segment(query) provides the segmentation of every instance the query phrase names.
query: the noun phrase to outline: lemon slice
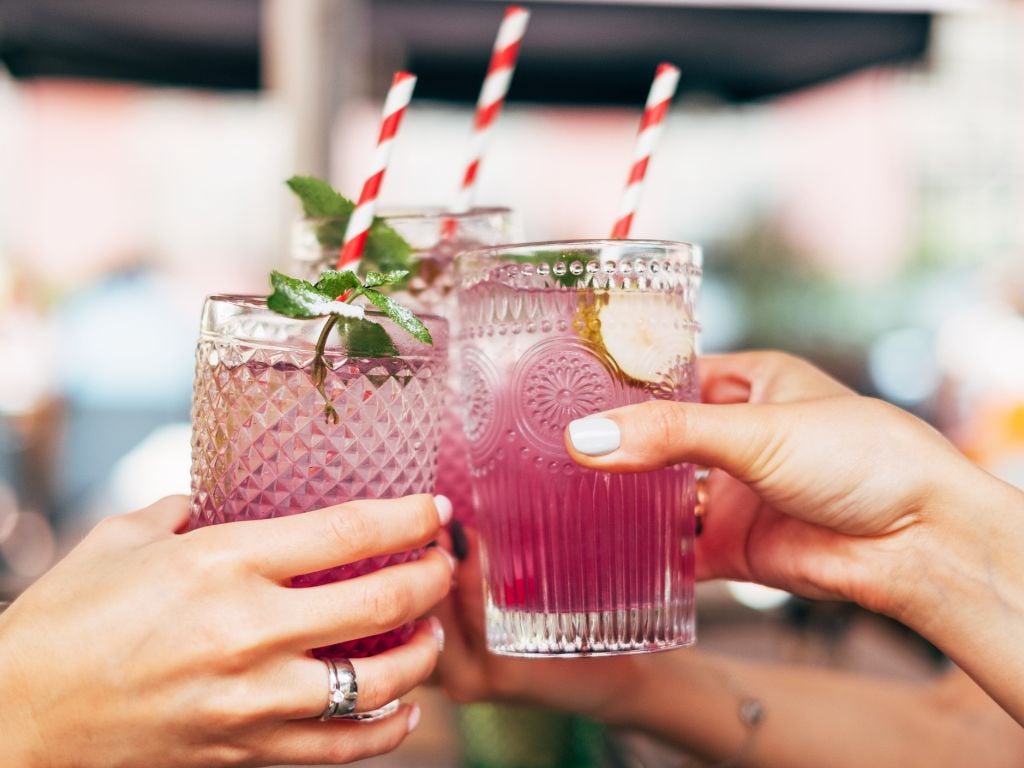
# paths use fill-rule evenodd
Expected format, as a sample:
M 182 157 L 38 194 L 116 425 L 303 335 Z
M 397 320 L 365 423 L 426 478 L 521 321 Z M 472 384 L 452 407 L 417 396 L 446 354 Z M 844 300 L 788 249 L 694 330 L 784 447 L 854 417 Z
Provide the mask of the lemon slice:
M 597 309 L 599 324 L 599 342 L 624 374 L 640 382 L 656 384 L 671 376 L 678 366 L 690 360 L 693 354 L 693 330 L 676 299 L 659 294 L 627 293 L 610 293 L 604 304 Z

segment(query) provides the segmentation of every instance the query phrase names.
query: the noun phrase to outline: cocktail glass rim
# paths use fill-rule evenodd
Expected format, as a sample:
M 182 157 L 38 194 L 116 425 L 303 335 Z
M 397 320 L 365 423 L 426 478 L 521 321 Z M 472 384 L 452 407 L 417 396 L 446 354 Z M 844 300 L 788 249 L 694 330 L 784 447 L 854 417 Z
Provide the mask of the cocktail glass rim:
M 268 317 L 281 323 L 322 324 L 327 321 L 327 317 L 307 318 L 293 318 L 273 312 L 267 306 L 266 296 L 254 294 L 223 293 L 207 295 L 204 300 L 204 308 L 212 302 L 219 302 L 250 310 L 261 310 L 267 313 Z M 301 339 L 284 342 L 235 333 L 226 333 L 222 331 L 209 330 L 201 324 L 200 337 L 215 336 L 257 344 L 263 347 L 284 350 L 313 350 L 316 343 Z M 430 357 L 436 354 L 437 346 L 424 343 L 409 337 L 420 348 L 424 350 L 422 354 L 401 352 L 390 357 L 379 359 L 398 359 L 411 360 Z M 332 339 L 325 349 L 330 355 L 347 354 L 347 349 L 341 344 L 337 334 L 332 334 Z M 426 325 L 437 324 L 448 326 L 448 320 L 442 316 L 431 313 L 416 313 Z M 381 310 L 369 307 L 364 309 L 365 317 L 371 320 L 388 319 L 386 314 Z M 354 355 L 359 359 L 377 359 L 368 356 Z M 406 334 L 400 328 L 396 333 Z
M 504 256 L 526 256 L 537 255 L 542 251 L 564 251 L 567 258 L 575 251 L 594 252 L 585 260 L 594 261 L 593 255 L 601 254 L 601 261 L 611 262 L 623 258 L 627 260 L 642 258 L 644 249 L 665 252 L 669 256 L 666 260 L 676 262 L 681 267 L 687 278 L 699 283 L 702 275 L 703 251 L 700 245 L 682 241 L 650 239 L 623 239 L 597 238 L 521 242 L 474 247 L 461 251 L 456 257 L 456 266 L 460 281 L 469 281 L 482 273 L 489 273 Z M 604 253 L 623 248 L 637 252 L 612 259 L 605 257 Z M 650 256 L 658 256 L 652 252 Z
M 547 240 L 508 243 L 470 248 L 460 253 L 460 258 L 464 259 L 487 253 L 506 253 L 518 250 L 536 250 L 540 248 L 547 248 L 553 250 L 569 250 L 573 248 L 581 250 L 627 246 L 665 250 L 686 251 L 690 257 L 687 261 L 697 267 L 702 266 L 703 250 L 700 245 L 684 241 L 677 241 L 661 239 L 634 239 L 589 238 L 581 239 Z
M 482 219 L 497 215 L 514 215 L 515 211 L 509 206 L 480 206 L 471 208 L 465 211 L 451 211 L 439 205 L 397 205 L 384 207 L 377 211 L 376 216 L 390 222 L 402 220 L 415 221 L 438 219 L 450 219 L 462 222 L 478 218 Z M 328 222 L 342 217 L 336 216 L 298 216 L 297 223 L 309 223 Z

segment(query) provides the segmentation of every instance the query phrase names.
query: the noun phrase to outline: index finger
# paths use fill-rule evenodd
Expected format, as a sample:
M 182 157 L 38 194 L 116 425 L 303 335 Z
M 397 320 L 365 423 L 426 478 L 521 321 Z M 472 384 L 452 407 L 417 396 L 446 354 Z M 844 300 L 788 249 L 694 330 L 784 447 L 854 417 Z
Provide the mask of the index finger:
M 856 394 L 851 390 L 803 358 L 777 351 L 761 350 L 701 357 L 698 368 L 703 402 L 720 404 L 739 403 L 780 403 Z
M 444 497 L 420 494 L 396 499 L 356 501 L 300 514 L 266 520 L 242 521 L 207 527 L 190 533 L 207 537 L 212 546 L 230 549 L 259 573 L 278 581 L 376 556 L 397 553 L 420 547 L 435 538 L 451 516 L 451 502 Z

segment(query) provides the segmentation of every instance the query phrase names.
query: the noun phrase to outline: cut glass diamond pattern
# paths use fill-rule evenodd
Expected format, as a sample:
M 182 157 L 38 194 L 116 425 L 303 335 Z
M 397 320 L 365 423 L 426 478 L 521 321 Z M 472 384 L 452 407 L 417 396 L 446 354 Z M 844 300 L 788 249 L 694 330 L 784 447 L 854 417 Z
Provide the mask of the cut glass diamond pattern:
M 306 512 L 360 498 L 389 498 L 434 491 L 436 457 L 446 381 L 446 355 L 369 361 L 341 360 L 331 364 L 324 387 L 342 419 L 336 426 L 325 419 L 323 400 L 311 382 L 309 352 L 227 342 L 222 338 L 201 340 L 198 350 L 193 407 L 192 463 L 192 527 Z M 295 579 L 296 586 L 309 586 L 368 573 L 385 565 L 418 557 L 419 551 L 368 560 Z M 404 627 L 391 633 L 317 651 L 321 654 L 371 655 L 405 640 L 410 630 Z

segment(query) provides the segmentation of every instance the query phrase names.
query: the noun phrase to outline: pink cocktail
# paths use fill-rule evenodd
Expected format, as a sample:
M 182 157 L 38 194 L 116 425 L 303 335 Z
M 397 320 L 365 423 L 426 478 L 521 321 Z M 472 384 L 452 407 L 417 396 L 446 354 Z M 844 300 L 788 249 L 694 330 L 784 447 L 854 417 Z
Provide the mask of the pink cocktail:
M 391 292 L 401 303 L 418 313 L 437 314 L 455 323 L 455 259 L 459 252 L 516 241 L 519 237 L 519 224 L 510 209 L 481 207 L 455 214 L 440 208 L 426 207 L 385 211 L 380 216 L 412 246 L 413 273 L 403 288 Z M 451 384 L 442 426 L 442 436 L 439 454 L 436 492 L 445 495 L 452 501 L 455 519 L 464 521 L 472 518 L 473 501 L 459 405 L 458 384 L 458 359 L 453 350 L 450 366 Z M 322 270 L 333 266 L 338 256 L 337 249 L 323 247 L 318 232 L 321 228 L 331 226 L 331 219 L 303 219 L 297 223 L 293 236 L 292 254 L 303 276 L 315 280 Z
M 339 336 L 327 347 L 324 390 L 340 417 L 336 424 L 325 418 L 324 400 L 311 378 L 315 344 L 324 320 L 296 320 L 268 311 L 262 298 L 214 295 L 205 304 L 197 356 L 193 410 L 191 527 L 296 514 L 361 498 L 388 498 L 433 491 L 447 377 L 448 351 L 446 321 L 435 316 L 421 316 L 435 342 L 429 347 L 410 337 L 377 312 L 367 311 L 367 317 L 385 326 L 398 350 L 398 356 L 373 358 L 350 355 Z M 419 550 L 369 559 L 294 578 L 293 586 L 306 587 L 349 578 L 420 557 Z M 406 641 L 412 629 L 410 625 L 382 634 L 314 650 L 315 655 L 347 658 L 369 656 Z
M 694 401 L 700 398 L 695 366 L 694 301 L 699 281 L 699 249 L 681 243 L 610 241 L 509 246 L 482 250 L 462 257 L 459 354 L 466 413 L 465 423 L 483 551 L 489 648 L 511 655 L 597 654 L 651 651 L 688 644 L 694 640 L 693 574 L 694 470 L 689 464 L 646 473 L 609 474 L 583 469 L 569 458 L 562 434 L 570 421 L 620 406 L 657 399 Z

